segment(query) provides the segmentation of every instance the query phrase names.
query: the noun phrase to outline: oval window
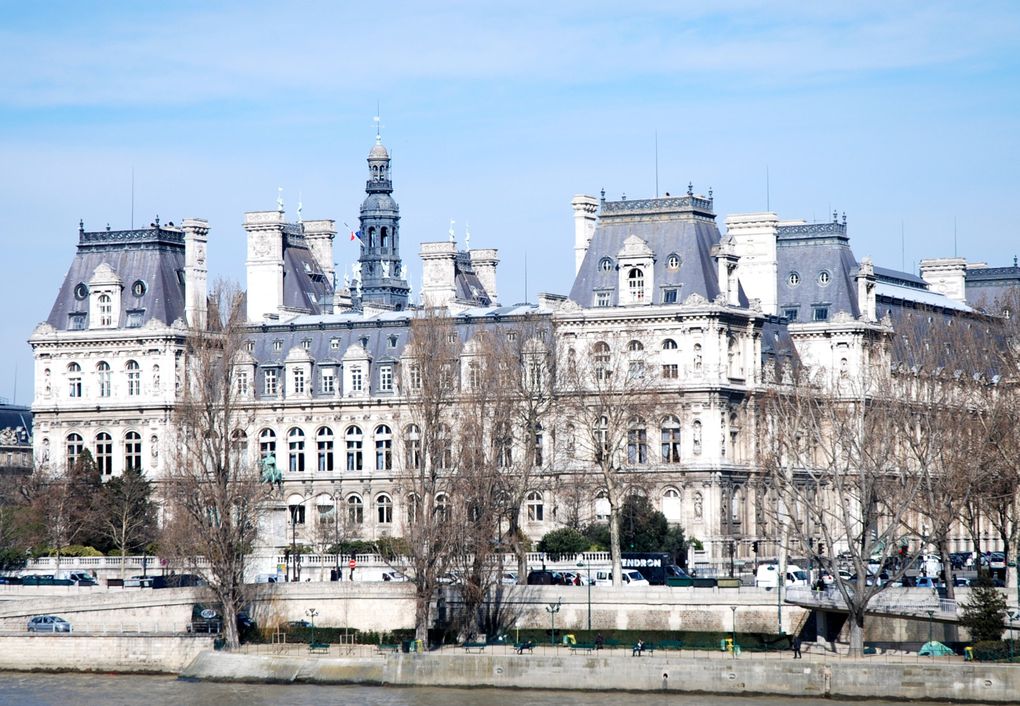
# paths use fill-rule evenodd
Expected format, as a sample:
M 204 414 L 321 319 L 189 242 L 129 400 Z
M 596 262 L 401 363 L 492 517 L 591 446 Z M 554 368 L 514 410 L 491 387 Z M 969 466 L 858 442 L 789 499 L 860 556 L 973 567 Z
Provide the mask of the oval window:
M 74 295 L 76 299 L 80 300 L 84 300 L 89 294 L 89 290 L 87 286 L 83 283 L 78 283 L 74 290 Z

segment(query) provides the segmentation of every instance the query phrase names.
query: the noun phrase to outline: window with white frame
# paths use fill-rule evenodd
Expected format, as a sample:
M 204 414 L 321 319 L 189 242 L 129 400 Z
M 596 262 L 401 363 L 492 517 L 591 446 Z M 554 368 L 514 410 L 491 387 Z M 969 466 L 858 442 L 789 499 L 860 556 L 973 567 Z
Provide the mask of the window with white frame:
M 363 375 L 361 365 L 353 365 L 351 368 L 351 392 L 359 392 L 363 391 Z
M 681 432 L 679 420 L 675 417 L 671 416 L 664 419 L 661 428 L 661 449 L 662 461 L 665 463 L 680 463 L 680 452 Z
M 384 365 L 379 367 L 379 388 L 380 392 L 393 392 L 393 368 L 389 365 Z
M 377 520 L 379 524 L 392 524 L 393 520 L 393 502 L 389 495 L 385 494 L 380 494 L 376 500 Z
M 359 525 L 364 523 L 364 504 L 361 497 L 357 495 L 352 495 L 347 498 L 348 516 L 348 523 L 354 525 Z
M 642 269 L 635 267 L 628 272 L 628 289 L 632 301 L 639 301 L 644 299 L 644 274 Z
M 599 291 L 601 292 L 596 292 L 595 306 L 600 308 L 609 307 L 611 304 L 611 297 L 610 292 Z
M 82 379 L 81 368 L 79 364 L 72 362 L 67 367 L 67 376 L 69 397 L 74 398 L 78 398 L 82 397 Z
M 113 326 L 113 308 L 112 297 L 107 294 L 102 294 L 97 297 L 99 326 L 104 327 L 109 327 Z
M 334 435 L 332 430 L 328 427 L 319 427 L 316 433 L 317 470 L 321 472 L 330 472 L 334 470 Z
M 72 433 L 67 436 L 66 441 L 66 462 L 67 470 L 71 470 L 84 450 L 83 438 L 78 433 Z
M 628 443 L 627 447 L 628 461 L 631 464 L 643 464 L 647 463 L 647 432 L 644 426 L 640 422 L 634 421 L 628 431 Z
M 409 379 L 409 385 L 412 391 L 420 391 L 422 387 L 422 377 L 421 368 L 418 363 L 412 363 L 409 367 L 408 375 Z
M 278 384 L 277 371 L 274 369 L 268 369 L 264 371 L 264 394 L 268 396 L 273 396 L 277 395 L 278 389 Z
M 290 429 L 288 433 L 289 469 L 292 472 L 303 472 L 305 469 L 305 435 L 302 429 L 295 427 Z
M 134 431 L 129 431 L 125 436 L 124 454 L 125 462 L 124 467 L 125 471 L 141 471 L 142 454 L 141 437 L 139 433 Z
M 672 363 L 662 364 L 662 377 L 665 379 L 678 379 L 679 375 L 679 368 L 678 364 Z
M 109 364 L 104 361 L 100 361 L 97 365 L 97 371 L 98 391 L 99 397 L 107 398 L 111 396 L 111 368 Z
M 259 438 L 259 444 L 260 456 L 263 460 L 270 456 L 275 458 L 276 450 L 276 435 L 274 429 L 266 428 L 260 431 Z
M 405 466 L 409 469 L 416 469 L 421 468 L 422 460 L 422 448 L 420 430 L 418 426 L 412 424 L 405 428 L 404 435 L 405 459 Z
M 348 471 L 359 471 L 363 470 L 363 437 L 362 430 L 358 427 L 354 425 L 348 427 L 345 433 L 346 457 L 346 467 Z
M 239 397 L 247 397 L 250 393 L 250 386 L 248 370 L 239 367 L 234 370 L 235 388 L 236 392 Z
M 112 475 L 113 460 L 113 444 L 111 434 L 104 432 L 100 432 L 96 438 L 95 457 L 96 467 L 99 473 L 103 476 L 108 476 Z
M 305 376 L 305 370 L 302 368 L 295 368 L 293 371 L 293 394 L 304 394 L 306 381 Z
M 544 504 L 542 496 L 538 491 L 530 491 L 526 498 L 526 504 L 527 518 L 529 522 L 544 522 Z
M 323 394 L 334 394 L 336 389 L 335 384 L 335 370 L 332 368 L 322 368 L 320 372 L 320 378 L 321 382 L 320 389 Z
M 377 470 L 392 470 L 392 433 L 390 427 L 385 425 L 379 425 L 375 430 L 375 466 Z

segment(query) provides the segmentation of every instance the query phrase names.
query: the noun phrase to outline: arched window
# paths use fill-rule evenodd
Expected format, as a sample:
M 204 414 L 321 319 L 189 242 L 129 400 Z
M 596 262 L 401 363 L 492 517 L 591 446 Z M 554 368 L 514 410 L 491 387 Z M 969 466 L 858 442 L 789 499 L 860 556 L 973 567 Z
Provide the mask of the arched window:
M 306 515 L 305 500 L 301 495 L 293 494 L 287 500 L 288 513 L 290 522 L 292 527 L 296 528 L 297 525 L 304 525 L 306 521 Z
M 102 294 L 97 298 L 99 318 L 99 326 L 105 327 L 109 327 L 113 325 L 112 314 L 113 309 L 112 304 L 112 298 L 107 294 Z
M 597 493 L 594 500 L 594 513 L 597 521 L 605 521 L 609 519 L 610 511 L 610 506 L 607 492 L 603 490 Z
M 412 492 L 405 497 L 406 509 L 406 518 L 408 526 L 415 524 L 419 515 L 420 497 Z
M 112 475 L 113 446 L 111 434 L 104 432 L 100 432 L 96 438 L 96 450 L 95 457 L 97 469 L 102 476 L 108 476 Z
M 384 494 L 380 494 L 376 500 L 377 520 L 379 524 L 392 524 L 393 520 L 393 502 L 389 495 Z
M 248 438 L 246 432 L 242 429 L 235 429 L 231 434 L 231 446 L 233 453 L 240 459 L 247 457 L 248 447 Z
M 628 342 L 628 351 L 633 353 L 634 352 L 640 352 L 644 350 L 643 344 L 639 341 L 635 339 Z
M 668 522 L 680 522 L 682 518 L 682 505 L 680 492 L 674 487 L 664 489 L 662 497 L 662 512 Z
M 362 430 L 358 427 L 354 425 L 348 427 L 345 433 L 346 457 L 346 467 L 348 471 L 359 471 L 363 470 L 363 439 Z
M 103 398 L 108 398 L 111 394 L 111 369 L 108 363 L 104 361 L 100 361 L 97 365 L 97 369 L 98 392 L 99 396 Z
M 264 459 L 271 455 L 275 458 L 276 452 L 276 436 L 275 431 L 269 428 L 265 428 L 260 431 L 259 436 L 259 443 L 260 457 Z
M 505 469 L 512 467 L 512 443 L 513 441 L 509 423 L 505 422 L 498 422 L 493 431 L 493 442 L 497 467 Z
M 444 522 L 449 520 L 451 515 L 450 510 L 450 504 L 449 497 L 443 493 L 439 493 L 435 499 L 435 515 L 440 522 Z
M 75 433 L 67 435 L 66 444 L 66 458 L 67 470 L 71 470 L 77 461 L 84 448 L 83 439 L 80 434 Z
M 628 272 L 628 287 L 632 300 L 642 300 L 644 297 L 644 280 L 643 269 L 634 267 Z
M 608 454 L 609 450 L 608 445 L 608 418 L 603 415 L 598 418 L 595 423 L 593 428 L 595 444 L 594 455 L 594 459 L 597 463 L 602 461 Z
M 78 398 L 82 397 L 82 385 L 81 368 L 79 364 L 72 362 L 67 367 L 67 373 L 69 397 L 74 398 Z
M 347 497 L 347 512 L 349 524 L 356 525 L 364 524 L 364 504 L 360 496 L 354 494 Z
M 452 439 L 449 427 L 445 424 L 439 424 L 437 432 L 437 445 L 438 465 L 440 469 L 448 469 L 452 468 Z
M 595 376 L 597 380 L 606 380 L 610 378 L 612 372 L 609 368 L 611 361 L 611 351 L 609 346 L 606 342 L 598 341 L 592 347 L 592 358 L 595 369 Z
M 542 496 L 539 492 L 533 491 L 527 494 L 526 499 L 526 504 L 527 518 L 529 522 L 544 522 L 544 505 Z
M 378 425 L 375 430 L 375 466 L 377 470 L 392 470 L 392 435 L 390 427 L 383 425 Z
M 422 467 L 422 446 L 419 426 L 413 424 L 406 427 L 404 431 L 405 465 L 407 469 L 418 469 Z
M 663 419 L 661 430 L 661 447 L 662 461 L 665 463 L 680 463 L 681 432 L 679 420 L 676 417 L 670 416 Z
M 141 385 L 140 366 L 135 360 L 128 360 L 125 366 L 127 381 L 127 392 L 128 396 L 138 396 L 141 392 Z
M 324 493 L 318 496 L 316 500 L 317 514 L 317 521 L 320 526 L 326 526 L 335 525 L 337 521 L 336 510 L 336 506 L 332 497 Z
M 389 245 L 389 235 L 388 228 L 384 226 L 381 228 L 380 235 L 380 246 L 383 248 L 387 248 Z
M 129 431 L 125 436 L 125 471 L 141 471 L 142 450 L 140 434 L 134 431 Z
M 533 454 L 532 463 L 534 467 L 539 468 L 544 465 L 544 431 L 541 423 L 536 423 L 533 429 L 533 435 L 532 439 L 533 445 Z
M 662 346 L 661 346 L 663 350 L 674 350 L 678 348 L 678 346 L 675 340 L 670 338 L 667 338 L 662 341 Z
M 647 453 L 647 432 L 643 422 L 637 419 L 631 420 L 631 422 L 628 432 L 628 462 L 632 464 L 644 464 L 648 462 Z
M 292 472 L 303 472 L 305 469 L 305 435 L 302 429 L 295 427 L 290 429 L 288 433 L 289 469 Z
M 369 247 L 375 247 L 375 242 L 376 230 L 374 226 L 368 229 L 368 243 Z
M 317 469 L 321 472 L 330 472 L 334 470 L 334 435 L 332 431 L 329 427 L 320 427 L 316 433 L 317 463 Z

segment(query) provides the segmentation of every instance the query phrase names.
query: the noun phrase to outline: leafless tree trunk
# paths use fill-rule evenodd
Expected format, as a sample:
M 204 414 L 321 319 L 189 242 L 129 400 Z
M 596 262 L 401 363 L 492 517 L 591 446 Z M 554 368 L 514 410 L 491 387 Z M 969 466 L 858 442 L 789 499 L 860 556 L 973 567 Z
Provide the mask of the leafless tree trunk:
M 194 330 L 190 333 L 179 401 L 174 419 L 176 454 L 166 482 L 167 506 L 170 519 L 161 543 L 171 555 L 206 578 L 211 592 L 221 606 L 227 646 L 238 646 L 237 615 L 250 597 L 245 581 L 248 557 L 254 549 L 271 494 L 270 486 L 261 482 L 259 466 L 246 446 L 246 431 L 252 420 L 251 410 L 246 408 L 238 393 L 234 379 L 234 365 L 240 360 L 244 342 L 244 302 L 233 288 L 221 286 L 209 309 L 210 330 Z M 204 557 L 204 565 L 196 560 Z

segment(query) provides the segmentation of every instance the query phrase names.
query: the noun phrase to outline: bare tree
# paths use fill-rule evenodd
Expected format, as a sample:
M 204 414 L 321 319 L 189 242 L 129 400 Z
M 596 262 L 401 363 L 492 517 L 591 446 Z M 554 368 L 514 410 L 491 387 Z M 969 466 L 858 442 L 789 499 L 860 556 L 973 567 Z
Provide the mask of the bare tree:
M 568 446 L 573 445 L 578 455 L 592 460 L 598 480 L 604 488 L 609 505 L 610 548 L 614 586 L 622 583 L 620 531 L 620 512 L 627 494 L 642 484 L 641 470 L 648 462 L 647 422 L 657 417 L 660 391 L 654 381 L 643 351 L 629 342 L 638 338 L 633 332 L 608 333 L 592 342 L 568 339 L 561 354 L 557 384 L 561 414 L 573 429 L 574 439 L 567 439 Z M 564 429 L 569 438 L 571 431 Z
M 91 538 L 94 516 L 98 507 L 96 500 L 101 487 L 100 474 L 89 451 L 84 448 L 65 474 L 38 470 L 25 490 L 30 502 L 32 513 L 36 516 L 37 542 L 52 548 L 55 554 L 58 570 L 65 547 L 87 541 Z
M 406 353 L 405 387 L 412 426 L 405 433 L 405 468 L 400 481 L 407 505 L 406 531 L 409 577 L 415 591 L 415 636 L 427 644 L 433 598 L 460 542 L 461 529 L 453 519 L 455 509 L 451 478 L 454 471 L 452 430 L 456 414 L 459 338 L 451 320 L 440 310 L 424 309 L 411 321 L 409 342 Z
M 268 509 L 271 486 L 261 482 L 258 465 L 246 447 L 246 430 L 251 422 L 251 411 L 244 406 L 233 370 L 243 351 L 245 322 L 243 301 L 234 288 L 221 285 L 210 303 L 210 330 L 192 330 L 189 335 L 187 355 L 174 422 L 176 455 L 166 481 L 167 507 L 171 519 L 162 544 L 179 561 L 190 565 L 207 579 L 210 591 L 221 605 L 227 646 L 238 645 L 237 615 L 250 596 L 245 581 L 248 558 L 259 535 L 260 525 Z

